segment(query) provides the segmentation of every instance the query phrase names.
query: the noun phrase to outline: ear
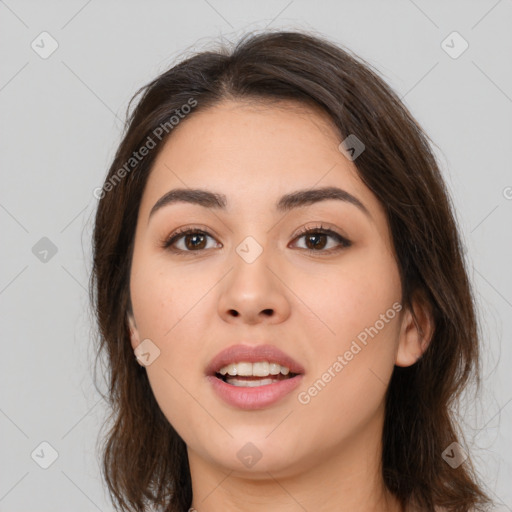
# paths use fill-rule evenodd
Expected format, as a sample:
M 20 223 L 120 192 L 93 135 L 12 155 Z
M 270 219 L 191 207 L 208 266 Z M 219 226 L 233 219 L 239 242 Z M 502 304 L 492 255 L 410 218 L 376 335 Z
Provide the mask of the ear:
M 130 333 L 130 339 L 132 348 L 135 349 L 140 343 L 140 338 L 138 330 L 136 326 L 134 318 L 132 314 L 128 313 L 127 316 L 127 320 Z
M 403 316 L 395 365 L 403 367 L 411 366 L 419 360 L 429 345 L 434 332 L 435 326 L 434 320 L 432 312 L 432 307 L 422 294 L 417 292 L 412 301 L 412 308 L 415 314 L 414 316 L 408 307 Z

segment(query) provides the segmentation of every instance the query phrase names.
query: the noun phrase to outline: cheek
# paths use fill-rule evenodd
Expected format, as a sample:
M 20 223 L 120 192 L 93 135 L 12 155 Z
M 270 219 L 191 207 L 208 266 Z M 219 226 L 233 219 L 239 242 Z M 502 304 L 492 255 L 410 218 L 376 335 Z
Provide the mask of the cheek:
M 132 301 L 140 336 L 151 339 L 159 349 L 159 356 L 146 370 L 155 399 L 164 415 L 179 432 L 184 434 L 187 442 L 194 441 L 186 436 L 191 433 L 203 431 L 205 411 L 194 398 L 197 394 L 197 385 L 202 382 L 202 359 L 198 356 L 204 351 L 205 335 L 211 325 L 211 311 L 204 308 L 212 308 L 212 298 L 205 294 L 214 284 L 213 276 L 193 272 L 182 268 L 178 271 L 163 263 L 160 267 L 153 265 L 142 266 L 132 275 L 131 285 Z
M 180 382 L 193 378 L 197 380 L 197 372 L 202 371 L 203 356 L 217 311 L 215 300 L 215 287 L 222 275 L 210 268 L 200 268 L 196 265 L 171 265 L 165 257 L 157 258 L 153 257 L 153 261 L 134 267 L 130 287 L 134 312 L 141 339 L 150 338 L 160 349 L 159 363 L 172 374 L 180 377 Z
M 310 357 L 309 374 L 304 385 L 305 392 L 299 401 L 309 412 L 330 410 L 329 417 L 347 426 L 375 412 L 382 401 L 393 370 L 400 329 L 400 283 L 398 271 L 394 261 L 381 255 L 369 253 L 352 259 L 335 271 L 331 268 L 329 274 L 321 279 L 320 284 L 312 278 L 303 280 L 297 294 L 307 298 L 307 303 L 313 305 L 315 315 L 303 316 L 302 331 L 308 333 Z
M 193 274 L 171 268 L 157 261 L 149 263 L 150 259 L 147 264 L 141 264 L 133 268 L 130 284 L 130 293 L 139 331 L 142 336 L 164 342 L 172 333 L 189 311 L 204 293 L 204 287 L 195 279 Z
M 327 447 L 342 439 L 349 439 L 356 433 L 363 432 L 383 411 L 386 392 L 394 367 L 399 328 L 399 317 L 391 303 L 384 301 L 386 307 L 377 303 L 358 309 L 353 307 L 350 302 L 342 313 L 354 316 L 345 323 L 341 317 L 335 325 L 336 335 L 332 343 L 319 344 L 312 357 L 311 369 L 302 387 L 296 397 L 300 415 L 301 437 L 323 439 Z M 384 315 L 385 320 L 380 319 L 381 311 Z
M 377 249 L 370 251 L 365 249 L 348 255 L 337 265 L 329 265 L 312 272 L 303 272 L 300 279 L 295 279 L 293 283 L 293 291 L 305 306 L 297 303 L 300 312 L 298 323 L 306 322 L 306 332 L 315 339 L 315 346 L 333 350 L 341 350 L 350 345 L 350 341 L 378 322 L 378 329 L 382 329 L 381 315 L 385 315 L 385 320 L 393 319 L 396 315 L 396 311 L 392 309 L 387 316 L 386 313 L 400 298 L 401 289 L 398 269 L 394 260 Z

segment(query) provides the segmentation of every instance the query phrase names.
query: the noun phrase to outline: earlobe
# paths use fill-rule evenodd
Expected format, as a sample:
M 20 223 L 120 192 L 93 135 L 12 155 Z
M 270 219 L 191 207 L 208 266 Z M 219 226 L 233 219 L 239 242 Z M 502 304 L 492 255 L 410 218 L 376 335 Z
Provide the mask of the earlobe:
M 415 316 L 409 308 L 404 312 L 395 364 L 398 366 L 405 367 L 410 366 L 417 362 L 421 357 L 430 344 L 433 334 L 435 325 L 431 306 L 425 299 L 412 300 Z
M 130 334 L 130 339 L 132 348 L 135 349 L 140 343 L 139 335 L 138 330 L 136 326 L 135 321 L 132 315 L 128 314 L 127 316 L 128 326 Z
M 135 321 L 132 314 L 128 312 L 127 319 L 130 336 L 130 340 L 132 348 L 135 352 L 135 350 L 140 344 L 140 338 L 138 330 L 136 326 Z M 139 359 L 135 353 L 135 357 L 137 363 L 141 366 L 145 366 Z

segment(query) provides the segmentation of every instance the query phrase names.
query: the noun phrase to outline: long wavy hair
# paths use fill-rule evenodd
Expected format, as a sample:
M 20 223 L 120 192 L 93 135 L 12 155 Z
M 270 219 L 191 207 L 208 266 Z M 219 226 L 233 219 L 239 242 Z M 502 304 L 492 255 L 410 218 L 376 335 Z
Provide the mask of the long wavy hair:
M 367 62 L 322 36 L 298 31 L 269 31 L 249 34 L 230 47 L 223 45 L 188 56 L 139 90 L 129 104 L 125 131 L 98 197 L 93 237 L 93 265 L 90 282 L 90 301 L 97 326 L 95 380 L 98 360 L 108 386 L 104 395 L 111 410 L 101 439 L 102 472 L 116 510 L 142 512 L 148 505 L 169 512 L 182 512 L 192 505 L 192 490 L 186 445 L 162 413 L 152 393 L 145 369 L 136 362 L 130 341 L 127 313 L 131 312 L 129 281 L 135 229 L 142 194 L 154 161 L 168 137 L 172 137 L 173 117 L 183 122 L 197 111 L 207 109 L 226 99 L 269 102 L 289 100 L 318 107 L 328 114 L 339 132 L 340 142 L 352 133 L 365 144 L 365 150 L 354 161 L 359 177 L 383 205 L 392 234 L 401 279 L 403 307 L 412 308 L 413 297 L 428 302 L 436 325 L 431 342 L 422 357 L 410 367 L 395 367 L 386 395 L 385 421 L 383 430 L 382 475 L 386 486 L 398 499 L 404 508 L 413 504 L 428 511 L 440 506 L 451 512 L 485 510 L 490 501 L 469 458 L 455 469 L 445 461 L 442 453 L 462 436 L 454 405 L 470 382 L 480 388 L 479 351 L 480 330 L 477 324 L 474 301 L 453 206 L 431 148 L 431 141 L 390 87 Z M 149 142 L 148 136 L 155 144 L 143 157 L 133 154 Z

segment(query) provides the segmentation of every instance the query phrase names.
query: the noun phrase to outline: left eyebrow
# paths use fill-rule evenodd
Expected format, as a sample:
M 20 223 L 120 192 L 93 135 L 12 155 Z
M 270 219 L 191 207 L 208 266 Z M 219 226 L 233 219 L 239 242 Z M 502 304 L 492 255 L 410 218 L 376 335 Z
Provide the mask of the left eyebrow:
M 355 206 L 371 218 L 370 212 L 358 198 L 346 191 L 337 187 L 325 187 L 321 188 L 299 190 L 282 196 L 277 202 L 275 207 L 278 212 L 286 212 L 292 209 L 301 207 L 327 200 L 338 200 L 346 202 Z M 227 200 L 226 195 L 201 189 L 173 189 L 162 196 L 154 205 L 149 213 L 148 223 L 154 213 L 165 206 L 179 202 L 184 202 L 198 205 L 206 208 L 226 210 L 227 204 Z
M 276 205 L 277 212 L 286 212 L 294 208 L 302 207 L 322 201 L 329 200 L 338 200 L 346 202 L 355 206 L 371 218 L 370 212 L 362 202 L 356 197 L 345 190 L 335 187 L 324 187 L 322 188 L 301 190 L 282 196 Z

